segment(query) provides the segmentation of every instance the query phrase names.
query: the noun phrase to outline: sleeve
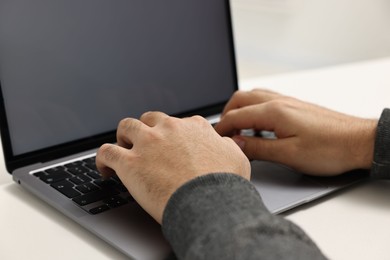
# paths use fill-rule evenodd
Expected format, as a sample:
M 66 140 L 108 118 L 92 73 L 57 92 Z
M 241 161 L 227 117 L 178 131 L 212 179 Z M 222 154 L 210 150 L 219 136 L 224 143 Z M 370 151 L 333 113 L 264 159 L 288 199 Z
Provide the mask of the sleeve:
M 371 170 L 371 175 L 373 178 L 386 179 L 390 179 L 390 109 L 384 109 L 378 122 L 377 130 L 376 134 L 374 150 L 374 155 L 373 162 Z
M 307 259 L 325 259 L 324 255 L 312 241 L 301 229 L 291 222 L 280 217 L 272 215 L 265 207 L 259 194 L 253 185 L 242 177 L 232 174 L 221 174 L 215 173 L 196 178 L 180 187 L 171 197 L 164 212 L 162 229 L 166 238 L 170 243 L 178 259 Z

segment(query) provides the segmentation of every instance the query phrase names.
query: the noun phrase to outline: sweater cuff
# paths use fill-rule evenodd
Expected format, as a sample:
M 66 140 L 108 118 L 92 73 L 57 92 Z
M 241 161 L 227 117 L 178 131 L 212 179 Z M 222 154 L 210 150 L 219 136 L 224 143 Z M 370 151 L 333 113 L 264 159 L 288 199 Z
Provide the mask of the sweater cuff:
M 270 215 L 269 211 L 265 207 L 258 192 L 250 182 L 236 174 L 216 173 L 202 176 L 194 179 L 181 186 L 171 197 L 168 202 L 163 215 L 162 231 L 174 250 L 179 259 L 185 258 L 192 254 L 190 248 L 199 248 L 207 241 L 199 241 L 199 237 L 211 241 L 221 241 L 216 236 L 222 233 L 220 229 L 231 229 L 233 224 L 245 222 L 246 218 L 257 217 L 263 214 Z M 255 212 L 248 213 L 246 216 L 241 214 L 246 208 L 256 209 Z
M 373 162 L 371 170 L 371 175 L 373 178 L 384 179 L 390 179 L 390 109 L 386 108 L 383 111 L 379 120 L 376 135 Z

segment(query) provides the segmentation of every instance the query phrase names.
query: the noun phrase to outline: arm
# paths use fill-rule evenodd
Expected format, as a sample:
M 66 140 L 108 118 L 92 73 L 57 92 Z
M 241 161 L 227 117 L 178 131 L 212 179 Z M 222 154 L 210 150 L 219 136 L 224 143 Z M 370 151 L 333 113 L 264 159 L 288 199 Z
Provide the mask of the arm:
M 163 224 L 163 231 L 179 259 L 309 259 L 326 259 L 318 248 L 302 230 L 291 222 L 269 213 L 265 207 L 258 193 L 251 183 L 243 178 L 230 174 L 210 174 L 195 179 L 180 187 L 173 195 L 169 201 L 164 213 Z

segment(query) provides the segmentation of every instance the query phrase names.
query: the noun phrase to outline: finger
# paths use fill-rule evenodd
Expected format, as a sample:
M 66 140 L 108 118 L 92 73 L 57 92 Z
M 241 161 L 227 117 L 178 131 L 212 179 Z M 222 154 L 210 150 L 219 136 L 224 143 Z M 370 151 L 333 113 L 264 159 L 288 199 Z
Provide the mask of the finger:
M 287 138 L 283 139 L 265 139 L 257 137 L 239 136 L 234 136 L 232 139 L 235 141 L 249 159 L 254 160 L 264 160 L 269 161 L 286 164 L 290 162 L 289 161 L 293 156 L 292 150 L 294 146 L 294 137 Z
M 257 96 L 259 104 L 260 103 L 262 103 L 270 101 L 283 96 L 282 94 L 266 89 L 256 88 L 255 88 L 250 91 L 250 92 L 252 95 Z
M 136 119 L 132 118 L 126 118 L 122 120 L 121 120 L 118 126 L 117 133 L 117 141 L 118 145 L 125 148 L 130 149 L 136 141 L 140 133 L 144 131 L 148 131 L 149 127 L 140 121 Z
M 140 121 L 149 126 L 152 127 L 158 124 L 158 122 L 159 122 L 169 117 L 168 115 L 162 112 L 156 111 L 152 111 L 154 112 L 147 112 L 142 115 L 140 119 Z
M 96 156 L 96 166 L 98 170 L 101 174 L 103 178 L 108 178 L 118 172 L 119 166 L 124 157 L 130 152 L 126 149 L 116 145 L 110 144 L 103 144 L 98 150 Z
M 229 100 L 224 109 L 221 116 L 222 117 L 229 111 L 235 109 L 247 106 L 256 104 L 260 104 L 271 100 L 281 96 L 280 94 L 268 90 L 262 89 L 253 89 L 255 90 L 247 91 L 239 91 L 235 92 L 230 100 Z
M 225 136 L 231 136 L 235 134 L 238 130 L 247 129 L 264 130 L 273 131 L 275 127 L 275 118 L 267 114 L 267 106 L 264 104 L 259 104 L 255 105 L 252 105 L 237 109 L 229 111 L 221 120 L 215 127 L 215 129 L 220 135 Z

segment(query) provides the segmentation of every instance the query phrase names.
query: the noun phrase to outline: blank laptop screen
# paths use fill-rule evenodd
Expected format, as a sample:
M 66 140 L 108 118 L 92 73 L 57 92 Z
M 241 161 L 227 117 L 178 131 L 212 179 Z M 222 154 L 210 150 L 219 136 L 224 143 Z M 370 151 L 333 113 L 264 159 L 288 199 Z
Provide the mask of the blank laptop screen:
M 176 114 L 197 109 L 226 101 L 236 88 L 235 75 L 230 26 L 226 1 L 217 0 L 14 0 L 0 0 L 0 81 L 5 105 L 14 156 L 115 130 L 118 123 L 124 117 L 139 117 L 144 111 L 157 110 L 172 114 Z

